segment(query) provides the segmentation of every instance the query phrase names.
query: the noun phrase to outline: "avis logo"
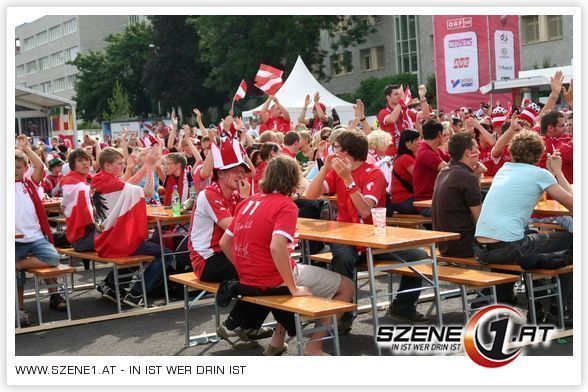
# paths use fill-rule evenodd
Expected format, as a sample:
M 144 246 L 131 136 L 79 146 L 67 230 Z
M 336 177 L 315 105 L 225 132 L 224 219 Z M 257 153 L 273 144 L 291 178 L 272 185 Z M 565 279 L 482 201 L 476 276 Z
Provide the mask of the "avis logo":
M 546 342 L 549 331 L 555 330 L 554 325 L 523 325 L 525 320 L 518 310 L 505 305 L 492 305 L 479 311 L 470 319 L 465 328 L 465 334 L 463 339 L 465 352 L 474 362 L 483 367 L 494 368 L 504 366 L 515 360 L 521 353 L 522 347 L 505 348 L 505 343 L 510 342 L 514 344 L 528 342 L 533 344 Z
M 468 57 L 462 57 L 458 58 L 455 58 L 454 61 L 453 68 L 455 69 L 464 68 L 468 68 L 469 66 L 470 58 Z
M 460 83 L 460 79 L 456 79 L 458 80 L 451 80 L 450 82 L 453 88 L 456 88 Z

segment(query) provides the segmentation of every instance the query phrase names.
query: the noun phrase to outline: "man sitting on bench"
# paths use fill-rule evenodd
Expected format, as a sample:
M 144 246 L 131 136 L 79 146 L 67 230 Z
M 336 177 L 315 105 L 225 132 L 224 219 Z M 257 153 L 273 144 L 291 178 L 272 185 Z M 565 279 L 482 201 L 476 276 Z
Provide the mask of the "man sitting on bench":
M 159 243 L 147 240 L 148 234 L 148 225 L 144 192 L 142 188 L 132 183 L 146 177 L 148 187 L 153 188 L 153 168 L 158 158 L 157 149 L 152 147 L 146 154 L 143 167 L 126 183 L 120 178 L 124 167 L 124 156 L 120 150 L 110 147 L 103 149 L 98 159 L 101 171 L 92 178 L 91 185 L 94 191 L 94 206 L 96 211 L 97 233 L 95 240 L 95 247 L 99 256 L 108 258 L 125 257 L 132 255 L 153 255 L 155 259 L 144 272 L 146 292 L 150 292 L 162 283 L 162 276 L 161 249 Z M 124 297 L 124 303 L 131 306 L 144 307 L 141 283 L 132 285 Z M 111 271 L 104 281 L 100 283 L 97 289 L 102 292 L 103 296 L 116 302 L 116 294 L 114 290 L 114 275 Z M 170 263 L 170 258 L 166 258 L 166 265 Z
M 202 281 L 211 282 L 219 282 L 239 278 L 233 265 L 219 246 L 219 240 L 231 222 L 237 205 L 241 199 L 240 190 L 245 194 L 249 194 L 249 187 L 245 177 L 245 172 L 251 170 L 243 159 L 241 148 L 237 140 L 225 136 L 221 138 L 220 150 L 216 144 L 211 144 L 211 153 L 214 157 L 213 183 L 199 193 L 191 221 L 189 242 L 190 258 L 195 276 Z M 252 349 L 258 345 L 254 340 L 271 336 L 272 332 L 271 328 L 261 327 L 267 313 L 263 307 L 254 304 L 238 301 L 231 311 L 228 317 L 217 329 L 218 336 L 227 341 L 236 349 Z
M 352 281 L 348 278 L 322 268 L 296 263 L 289 256 L 289 248 L 293 246 L 298 213 L 298 209 L 290 197 L 297 189 L 301 180 L 301 175 L 297 162 L 290 157 L 280 156 L 271 160 L 265 171 L 261 186 L 263 193 L 256 194 L 239 205 L 232 221 L 221 239 L 221 247 L 238 272 L 242 294 L 247 295 L 285 295 L 300 296 L 313 295 L 325 298 L 351 302 L 354 289 Z M 293 313 L 275 309 L 271 311 L 278 324 L 270 344 L 263 355 L 279 355 L 286 351 L 288 347 L 284 341 L 286 330 L 291 337 L 296 335 Z M 305 355 L 328 355 L 322 351 L 322 338 L 326 336 L 326 331 L 313 333 L 312 340 L 306 347 Z M 324 325 L 331 324 L 328 317 L 320 321 Z M 270 310 L 264 307 L 266 317 Z
M 381 170 L 365 161 L 368 153 L 368 143 L 366 138 L 363 134 L 352 131 L 344 131 L 337 138 L 333 146 L 334 152 L 326 160 L 324 165 L 304 193 L 307 198 L 316 198 L 323 194 L 333 193 L 337 194 L 337 204 L 339 212 L 337 218 L 339 222 L 361 223 L 372 224 L 371 209 L 377 207 L 385 208 L 386 188 L 386 180 Z M 361 259 L 365 260 L 364 250 L 353 246 L 331 243 L 333 271 L 338 272 L 347 277 L 353 279 L 354 269 Z M 421 291 L 413 291 L 408 293 L 398 294 L 389 309 L 389 314 L 408 322 L 415 323 L 429 322 L 425 316 L 417 312 L 415 305 Z M 407 261 L 413 261 L 427 259 L 428 255 L 423 248 L 393 252 L 393 254 Z M 420 288 L 423 280 L 419 277 L 402 276 L 399 291 Z M 344 333 L 351 329 L 353 320 L 350 314 L 345 314 L 341 320 L 339 330 Z M 389 258 L 391 254 L 375 255 L 375 258 Z
M 569 185 L 561 173 L 561 165 L 554 165 L 557 171 L 557 178 L 561 180 L 562 186 L 548 170 L 536 167 L 545 149 L 544 142 L 536 132 L 522 131 L 512 139 L 509 150 L 513 162 L 506 162 L 496 175 L 484 202 L 475 232 L 476 244 L 475 253 L 478 260 L 484 264 L 519 264 L 523 269 L 544 268 L 556 269 L 572 263 L 572 255 L 573 237 L 572 233 L 562 231 L 526 234 L 526 226 L 535 206 L 544 192 L 570 210 L 573 211 L 573 196 L 566 189 Z M 572 287 L 572 274 L 560 275 L 563 301 L 565 305 Z M 538 306 L 537 311 L 537 322 L 546 321 L 549 316 Z M 552 303 L 551 315 L 556 314 L 556 303 Z

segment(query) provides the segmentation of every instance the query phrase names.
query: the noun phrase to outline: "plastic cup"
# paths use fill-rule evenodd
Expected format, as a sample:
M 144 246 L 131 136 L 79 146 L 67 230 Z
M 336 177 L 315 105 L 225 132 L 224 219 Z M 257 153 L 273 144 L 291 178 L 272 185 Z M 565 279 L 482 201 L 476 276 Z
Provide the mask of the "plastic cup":
M 371 211 L 374 228 L 374 232 L 377 234 L 385 234 L 386 230 L 386 208 L 372 208 Z

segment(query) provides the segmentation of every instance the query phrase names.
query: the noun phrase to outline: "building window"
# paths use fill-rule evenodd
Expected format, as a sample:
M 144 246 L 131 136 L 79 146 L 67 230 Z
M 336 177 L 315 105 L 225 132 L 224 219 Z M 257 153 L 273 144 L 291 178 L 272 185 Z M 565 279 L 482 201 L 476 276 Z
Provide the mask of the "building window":
M 334 54 L 330 56 L 331 72 L 332 76 L 340 76 L 352 74 L 352 53 L 349 51 L 345 51 L 342 53 Z
M 36 67 L 36 60 L 26 63 L 26 73 L 29 74 L 36 72 L 37 68 Z
M 36 35 L 36 46 L 40 46 L 47 43 L 48 41 L 48 35 L 46 30 L 45 30 L 37 34 Z
M 62 28 L 61 24 L 60 24 L 49 29 L 49 40 L 52 41 L 57 39 L 61 37 L 62 33 Z
M 361 50 L 360 55 L 361 65 L 362 71 L 372 71 L 376 70 L 383 69 L 385 64 L 384 46 L 375 47 Z
M 47 81 L 49 82 L 42 83 L 41 82 L 39 91 L 45 93 L 50 94 L 51 92 L 51 81 Z
M 364 21 L 367 25 L 371 26 L 382 23 L 383 21 L 383 16 L 379 15 L 370 15 L 368 16 L 364 16 L 360 17 L 360 20 Z
M 39 87 L 36 83 L 35 85 L 32 85 L 27 88 L 31 88 L 29 89 L 36 91 L 39 91 Z
M 412 15 L 395 16 L 395 27 L 397 66 L 398 73 L 418 73 L 417 40 L 418 39 L 417 34 L 418 29 L 416 16 Z
M 59 65 L 64 64 L 64 55 L 62 51 L 61 51 L 51 55 L 51 66 L 54 67 Z
M 58 92 L 62 91 L 66 89 L 66 81 L 65 77 L 64 77 L 54 80 L 53 81 L 53 90 L 54 92 Z
M 75 46 L 65 50 L 65 62 L 75 60 L 79 50 L 79 46 Z
M 21 65 L 16 67 L 16 76 L 17 78 L 21 77 L 25 75 L 25 69 L 24 65 Z
M 39 58 L 39 70 L 41 71 L 50 68 L 50 60 L 49 56 L 44 56 L 46 57 Z
M 77 75 L 69 75 L 67 78 L 67 89 L 73 89 L 75 88 L 76 78 L 77 80 Z
M 78 19 L 74 18 L 63 23 L 63 35 L 66 35 L 74 33 L 77 31 L 77 20 Z
M 521 17 L 522 31 L 523 36 L 522 39 L 524 44 L 530 44 L 563 38 L 563 32 L 562 15 L 529 15 Z
M 143 15 L 129 15 L 129 23 L 138 23 L 144 20 L 145 20 L 145 16 Z
M 31 49 L 35 47 L 35 38 L 34 36 L 30 36 L 32 37 L 25 38 L 23 44 L 23 49 L 26 51 Z

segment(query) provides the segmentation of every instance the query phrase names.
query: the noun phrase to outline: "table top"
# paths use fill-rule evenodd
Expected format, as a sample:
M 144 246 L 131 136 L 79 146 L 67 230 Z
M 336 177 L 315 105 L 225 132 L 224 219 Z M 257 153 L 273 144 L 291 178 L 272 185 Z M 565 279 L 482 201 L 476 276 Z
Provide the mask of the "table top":
M 44 208 L 49 208 L 58 207 L 61 205 L 62 199 L 61 197 L 57 197 L 48 199 L 42 201 Z
M 480 181 L 480 186 L 483 188 L 488 188 L 491 186 L 493 179 L 493 177 L 489 176 L 484 176 L 486 177 L 482 177 Z
M 154 222 L 160 221 L 166 224 L 173 224 L 189 222 L 191 215 L 190 213 L 183 213 L 178 216 L 173 216 L 173 212 L 171 208 L 165 208 L 162 206 L 147 206 L 147 216 L 149 221 Z
M 22 233 L 15 233 L 15 239 L 24 238 L 24 234 Z
M 571 212 L 565 207 L 555 200 L 547 200 L 545 201 L 539 201 L 535 207 L 533 213 L 536 214 L 553 216 L 560 215 L 566 215 L 573 216 L 573 212 Z M 425 200 L 423 201 L 416 201 L 412 204 L 416 207 L 423 208 L 432 208 L 432 200 Z
M 316 198 L 310 198 L 303 196 L 301 196 L 301 199 L 308 200 L 320 200 L 325 201 L 336 202 L 337 200 L 337 196 L 335 195 L 323 195 Z
M 298 218 L 297 229 L 299 239 L 316 240 L 351 245 L 382 249 L 402 249 L 444 241 L 460 239 L 460 235 L 456 233 L 423 230 L 395 227 L 385 227 L 385 233 L 380 234 L 376 234 L 373 225 L 321 220 L 305 218 Z

